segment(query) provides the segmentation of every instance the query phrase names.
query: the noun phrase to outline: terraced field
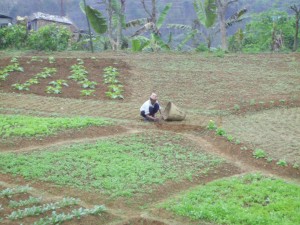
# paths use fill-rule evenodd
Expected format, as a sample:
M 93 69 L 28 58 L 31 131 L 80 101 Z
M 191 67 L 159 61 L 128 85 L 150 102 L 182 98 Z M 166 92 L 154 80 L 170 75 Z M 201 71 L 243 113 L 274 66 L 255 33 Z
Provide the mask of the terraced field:
M 203 208 L 200 214 L 193 206 L 201 204 L 195 201 L 190 207 L 189 213 L 179 213 L 167 204 L 182 196 L 207 185 L 218 187 L 218 182 L 224 179 L 259 184 L 271 182 L 285 184 L 287 188 L 298 190 L 300 182 L 300 54 L 227 55 L 223 58 L 210 54 L 134 54 L 125 52 L 93 54 L 68 52 L 49 54 L 0 52 L 0 71 L 17 62 L 22 71 L 9 71 L 5 79 L 0 80 L 0 125 L 1 129 L 0 158 L 0 221 L 4 224 L 55 224 L 55 219 L 67 224 L 152 224 L 208 224 L 237 223 L 252 224 L 262 222 L 249 220 L 246 213 L 242 221 L 227 217 L 226 211 L 208 215 Z M 95 124 L 70 128 L 63 127 L 50 134 L 26 136 L 28 130 L 21 134 L 14 131 L 8 132 L 9 128 L 17 129 L 24 125 L 16 121 L 8 125 L 8 116 L 18 116 L 26 116 L 32 119 L 43 118 L 80 120 L 86 118 L 99 119 L 110 122 L 100 126 Z M 152 92 L 156 92 L 163 109 L 170 101 L 188 114 L 184 121 L 151 123 L 143 122 L 138 114 L 140 106 Z M 109 67 L 115 67 L 119 73 L 118 82 L 123 88 L 122 99 L 111 99 L 107 94 L 109 86 L 104 80 L 104 70 Z M 83 65 L 87 73 L 87 79 L 98 83 L 91 95 L 82 96 L 83 85 L 70 78 L 72 65 Z M 46 69 L 55 68 L 55 73 L 30 85 L 29 90 L 16 90 L 15 84 L 24 84 Z M 60 94 L 46 93 L 49 82 L 64 80 L 68 85 L 63 86 Z M 294 224 L 300 220 L 282 213 L 291 220 L 265 220 L 265 224 L 271 224 L 279 221 Z M 272 197 L 273 189 L 259 206 L 264 207 Z M 299 208 L 296 202 L 292 213 L 300 215 Z M 241 208 L 248 208 L 251 204 L 245 200 Z M 288 202 L 298 201 L 299 196 L 295 195 Z M 228 195 L 215 188 L 220 197 Z M 51 127 L 38 122 L 37 127 Z M 35 211 L 33 215 L 24 215 L 27 211 Z M 20 204 L 14 209 L 13 202 Z M 231 190 L 230 184 L 225 190 Z M 68 204 L 62 203 L 68 199 Z

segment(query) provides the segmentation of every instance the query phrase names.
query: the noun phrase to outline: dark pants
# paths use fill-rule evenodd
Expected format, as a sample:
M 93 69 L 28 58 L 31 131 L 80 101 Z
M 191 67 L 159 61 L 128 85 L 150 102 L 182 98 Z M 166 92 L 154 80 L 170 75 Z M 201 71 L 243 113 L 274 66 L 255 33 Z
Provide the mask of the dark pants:
M 158 103 L 155 103 L 153 108 L 151 105 L 149 108 L 149 115 L 154 117 L 157 112 L 158 112 L 159 108 L 159 107 Z M 145 118 L 146 118 L 146 116 L 145 111 L 141 111 L 141 116 Z

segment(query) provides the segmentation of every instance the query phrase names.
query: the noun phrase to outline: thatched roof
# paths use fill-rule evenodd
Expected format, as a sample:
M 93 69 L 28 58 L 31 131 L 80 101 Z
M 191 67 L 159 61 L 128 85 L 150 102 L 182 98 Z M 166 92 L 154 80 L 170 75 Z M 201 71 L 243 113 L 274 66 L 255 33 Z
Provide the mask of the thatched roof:
M 37 20 L 35 19 L 39 20 L 38 19 L 51 21 L 56 22 L 68 24 L 73 24 L 72 21 L 65 17 L 60 16 L 56 15 L 44 14 L 46 13 L 39 12 L 35 12 L 37 13 L 33 13 L 29 18 L 30 21 Z

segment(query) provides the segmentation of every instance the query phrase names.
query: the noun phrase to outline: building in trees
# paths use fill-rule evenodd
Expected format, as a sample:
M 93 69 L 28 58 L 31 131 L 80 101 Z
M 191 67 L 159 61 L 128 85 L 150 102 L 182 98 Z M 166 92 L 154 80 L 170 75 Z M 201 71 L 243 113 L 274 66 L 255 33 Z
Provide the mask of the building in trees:
M 73 33 L 78 31 L 78 29 L 71 20 L 66 17 L 55 15 L 46 14 L 41 12 L 38 12 L 34 13 L 30 16 L 28 21 L 31 25 L 31 29 L 35 31 L 39 30 L 39 28 L 43 27 L 43 26 L 55 23 L 55 24 L 67 27 Z
M 9 26 L 7 25 L 12 24 L 13 18 L 2 14 L 0 14 L 0 28 L 2 27 Z

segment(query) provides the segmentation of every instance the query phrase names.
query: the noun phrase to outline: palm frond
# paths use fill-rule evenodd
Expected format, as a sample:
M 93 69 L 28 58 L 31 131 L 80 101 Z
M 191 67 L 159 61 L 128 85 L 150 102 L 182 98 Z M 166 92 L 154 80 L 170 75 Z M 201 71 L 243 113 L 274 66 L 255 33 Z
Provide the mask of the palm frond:
M 163 10 L 160 15 L 157 21 L 156 25 L 157 29 L 160 29 L 168 13 L 172 6 L 172 3 L 168 3 Z
M 195 36 L 198 32 L 197 30 L 193 30 L 192 32 L 188 33 L 188 36 L 187 34 L 183 41 L 181 41 L 177 47 L 178 50 L 181 50 L 184 45 Z
M 169 50 L 170 50 L 170 49 L 169 45 L 166 44 L 159 35 L 155 34 L 153 34 L 153 38 L 158 46 L 162 49 Z
M 241 22 L 244 18 L 242 18 L 244 14 L 245 15 L 247 11 L 247 9 L 243 8 L 245 9 L 240 10 L 234 14 L 228 19 L 227 19 L 226 23 L 226 27 L 230 27 L 231 26 L 235 23 Z
M 192 30 L 192 27 L 188 25 L 180 24 L 168 24 L 167 27 L 173 29 L 184 30 L 184 31 L 188 30 Z
M 142 18 L 138 19 L 132 20 L 126 23 L 126 28 L 130 28 L 138 26 L 141 26 L 147 23 L 148 22 L 149 22 L 147 18 Z
M 102 34 L 106 32 L 107 30 L 107 25 L 106 20 L 101 13 L 97 10 L 89 6 L 86 6 L 85 9 L 86 14 L 91 24 L 91 25 L 95 31 L 96 32 L 100 34 Z

